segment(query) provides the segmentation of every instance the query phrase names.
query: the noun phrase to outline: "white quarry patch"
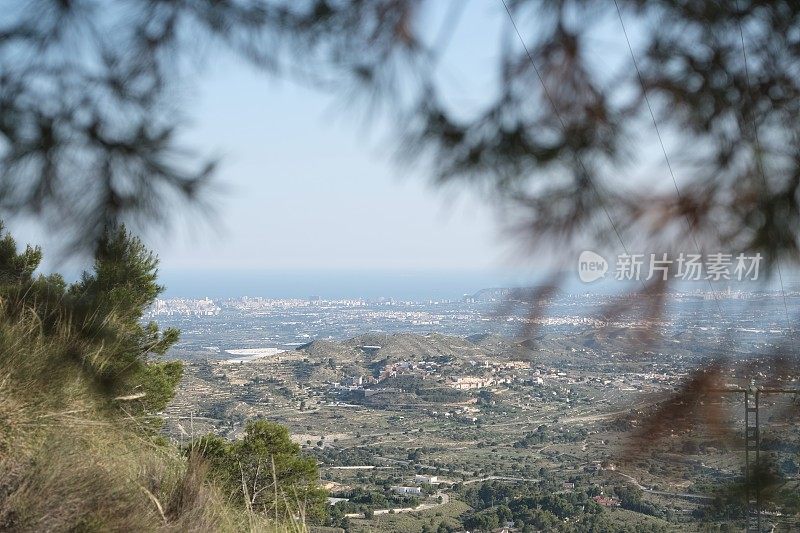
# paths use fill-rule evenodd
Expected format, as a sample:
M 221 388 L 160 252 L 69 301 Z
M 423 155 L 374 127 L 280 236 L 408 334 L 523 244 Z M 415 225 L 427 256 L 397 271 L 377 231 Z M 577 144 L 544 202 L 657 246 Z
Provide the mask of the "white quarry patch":
M 278 348 L 271 347 L 269 348 L 258 348 L 238 349 L 224 350 L 224 353 L 239 357 L 228 359 L 224 362 L 231 363 L 243 363 L 266 357 L 274 356 L 285 351 L 285 350 Z

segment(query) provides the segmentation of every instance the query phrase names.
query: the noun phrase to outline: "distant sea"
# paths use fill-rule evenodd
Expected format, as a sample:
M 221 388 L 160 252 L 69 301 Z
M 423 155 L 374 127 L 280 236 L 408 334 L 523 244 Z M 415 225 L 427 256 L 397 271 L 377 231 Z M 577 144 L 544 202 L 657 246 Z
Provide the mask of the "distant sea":
M 541 276 L 526 276 L 517 274 L 470 272 L 320 271 L 301 270 L 293 271 L 256 271 L 252 270 L 210 271 L 180 271 L 164 270 L 159 273 L 159 280 L 166 288 L 164 297 L 179 297 L 196 298 L 200 297 L 221 298 L 248 296 L 259 296 L 267 298 L 305 298 L 318 297 L 326 299 L 362 298 L 371 300 L 381 298 L 407 300 L 454 299 L 491 287 L 525 286 L 536 282 Z
M 245 296 L 272 298 L 303 298 L 344 299 L 348 298 L 414 300 L 458 299 L 467 294 L 473 294 L 481 289 L 503 287 L 522 287 L 539 285 L 549 278 L 548 273 L 442 271 L 412 272 L 387 271 L 237 270 L 162 270 L 159 277 L 161 283 L 167 287 L 164 297 L 209 298 L 229 298 Z M 642 288 L 637 284 L 619 282 L 611 278 L 589 284 L 581 283 L 574 272 L 564 274 L 561 290 L 566 293 L 575 294 L 585 293 L 610 294 Z M 765 285 L 733 282 L 715 284 L 715 291 L 723 292 L 730 286 L 732 290 L 778 289 L 774 279 Z M 674 288 L 682 291 L 709 290 L 708 281 L 682 283 Z M 786 290 L 798 290 L 800 286 L 795 278 L 785 280 Z

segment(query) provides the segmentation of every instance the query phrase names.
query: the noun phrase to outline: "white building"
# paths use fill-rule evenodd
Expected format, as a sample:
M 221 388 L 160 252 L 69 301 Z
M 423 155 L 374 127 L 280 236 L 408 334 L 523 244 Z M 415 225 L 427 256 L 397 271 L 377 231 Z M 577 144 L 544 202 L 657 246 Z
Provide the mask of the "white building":
M 429 475 L 417 474 L 414 479 L 415 483 L 424 484 L 434 484 L 438 483 L 438 476 L 433 475 Z
M 422 495 L 422 489 L 419 487 L 397 486 L 391 488 L 393 491 L 399 494 L 418 495 Z

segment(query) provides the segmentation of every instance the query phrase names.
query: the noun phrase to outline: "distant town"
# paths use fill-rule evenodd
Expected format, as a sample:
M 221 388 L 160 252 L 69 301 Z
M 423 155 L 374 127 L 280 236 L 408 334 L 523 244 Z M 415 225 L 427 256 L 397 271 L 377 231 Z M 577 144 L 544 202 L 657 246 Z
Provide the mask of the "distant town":
M 565 501 L 583 502 L 571 516 L 574 521 L 597 506 L 612 520 L 639 530 L 666 531 L 682 529 L 707 514 L 714 488 L 738 480 L 743 453 L 711 431 L 674 428 L 671 438 L 657 444 L 657 451 L 636 462 L 620 463 L 630 439 L 660 404 L 712 360 L 747 361 L 747 375 L 736 364 L 721 370 L 720 387 L 740 388 L 759 375 L 781 342 L 788 342 L 781 294 L 769 291 L 723 290 L 671 293 L 663 299 L 668 313 L 656 313 L 635 296 L 584 294 L 526 298 L 531 291 L 488 289 L 452 300 L 278 299 L 255 297 L 158 300 L 148 314 L 161 325 L 181 328 L 181 340 L 169 354 L 184 361 L 184 376 L 176 396 L 165 412 L 165 435 L 177 442 L 210 432 L 237 439 L 250 419 L 264 417 L 287 426 L 304 452 L 317 457 L 333 515 L 352 531 L 423 530 L 428 516 L 437 516 L 442 523 L 476 524 L 481 515 L 470 510 L 477 493 L 488 494 L 501 483 L 553 493 Z M 787 405 L 777 398 L 764 407 L 765 439 L 778 435 L 795 443 L 775 416 Z M 786 477 L 800 480 L 800 470 L 789 446 L 771 451 Z M 723 395 L 711 403 L 735 424 L 743 425 L 737 398 Z M 525 530 L 511 521 L 496 531 Z M 800 294 L 794 289 L 786 295 L 794 306 Z

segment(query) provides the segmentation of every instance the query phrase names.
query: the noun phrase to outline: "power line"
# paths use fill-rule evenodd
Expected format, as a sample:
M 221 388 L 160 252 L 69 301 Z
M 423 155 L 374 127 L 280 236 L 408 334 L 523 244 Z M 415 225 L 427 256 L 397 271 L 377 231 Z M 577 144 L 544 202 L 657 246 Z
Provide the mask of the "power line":
M 725 392 L 744 392 L 745 416 L 745 484 L 747 495 L 748 514 L 747 519 L 747 530 L 761 531 L 761 497 L 760 486 L 750 487 L 750 453 L 755 452 L 755 466 L 759 467 L 760 437 L 759 412 L 759 393 L 792 393 L 797 394 L 798 390 L 790 389 L 759 389 L 753 384 L 750 389 L 731 390 Z M 646 89 L 624 22 L 618 0 L 614 0 L 615 7 L 640 85 L 648 109 L 671 177 L 679 200 L 681 196 L 677 181 L 664 144 Z M 787 328 L 790 328 L 788 309 L 779 262 L 776 263 L 787 321 Z M 739 20 L 739 26 L 748 90 L 750 94 L 749 77 L 743 31 Z M 753 115 L 753 123 L 757 148 L 759 155 L 761 152 L 755 117 Z M 760 158 L 758 158 L 758 165 L 766 188 L 767 184 Z M 696 236 L 692 234 L 696 248 L 700 251 Z M 687 215 L 687 226 L 691 232 L 691 225 Z M 713 286 L 709 283 L 713 292 Z M 719 300 L 717 304 L 719 309 Z
M 647 107 L 670 175 L 673 182 L 678 200 L 682 202 L 682 198 L 672 166 L 651 104 L 649 98 L 644 81 L 635 56 L 622 16 L 621 10 L 617 0 L 614 1 L 615 6 L 622 29 L 638 79 L 642 88 L 642 93 Z M 687 213 L 686 218 L 687 229 L 695 245 L 698 254 L 702 253 L 690 220 Z M 723 314 L 718 296 L 710 279 L 707 279 L 710 288 L 719 313 L 722 317 Z
M 500 0 L 503 5 L 511 23 L 542 86 L 545 96 L 551 105 L 565 135 L 567 131 L 567 126 L 560 113 L 558 107 L 549 92 L 542 76 L 519 30 L 512 13 L 507 4 L 506 0 Z M 581 168 L 587 181 L 590 183 L 609 222 L 621 245 L 626 255 L 630 255 L 619 231 L 603 201 L 597 185 L 591 177 L 584 163 L 578 154 L 574 154 L 575 159 Z M 645 286 L 643 281 L 639 280 L 644 288 Z
M 737 22 L 740 36 L 748 96 L 751 106 L 753 105 L 752 91 L 751 89 L 749 71 L 745 41 L 741 19 L 738 15 L 740 11 L 739 6 L 739 1 L 736 0 Z M 764 183 L 765 191 L 769 190 L 768 184 L 763 167 L 761 146 L 758 131 L 758 127 L 754 108 L 751 114 L 754 132 L 754 138 L 756 145 L 756 161 L 758 169 Z M 779 279 L 786 318 L 787 326 L 787 331 L 791 330 L 791 324 L 783 281 L 782 271 L 779 260 L 776 260 L 776 269 Z

